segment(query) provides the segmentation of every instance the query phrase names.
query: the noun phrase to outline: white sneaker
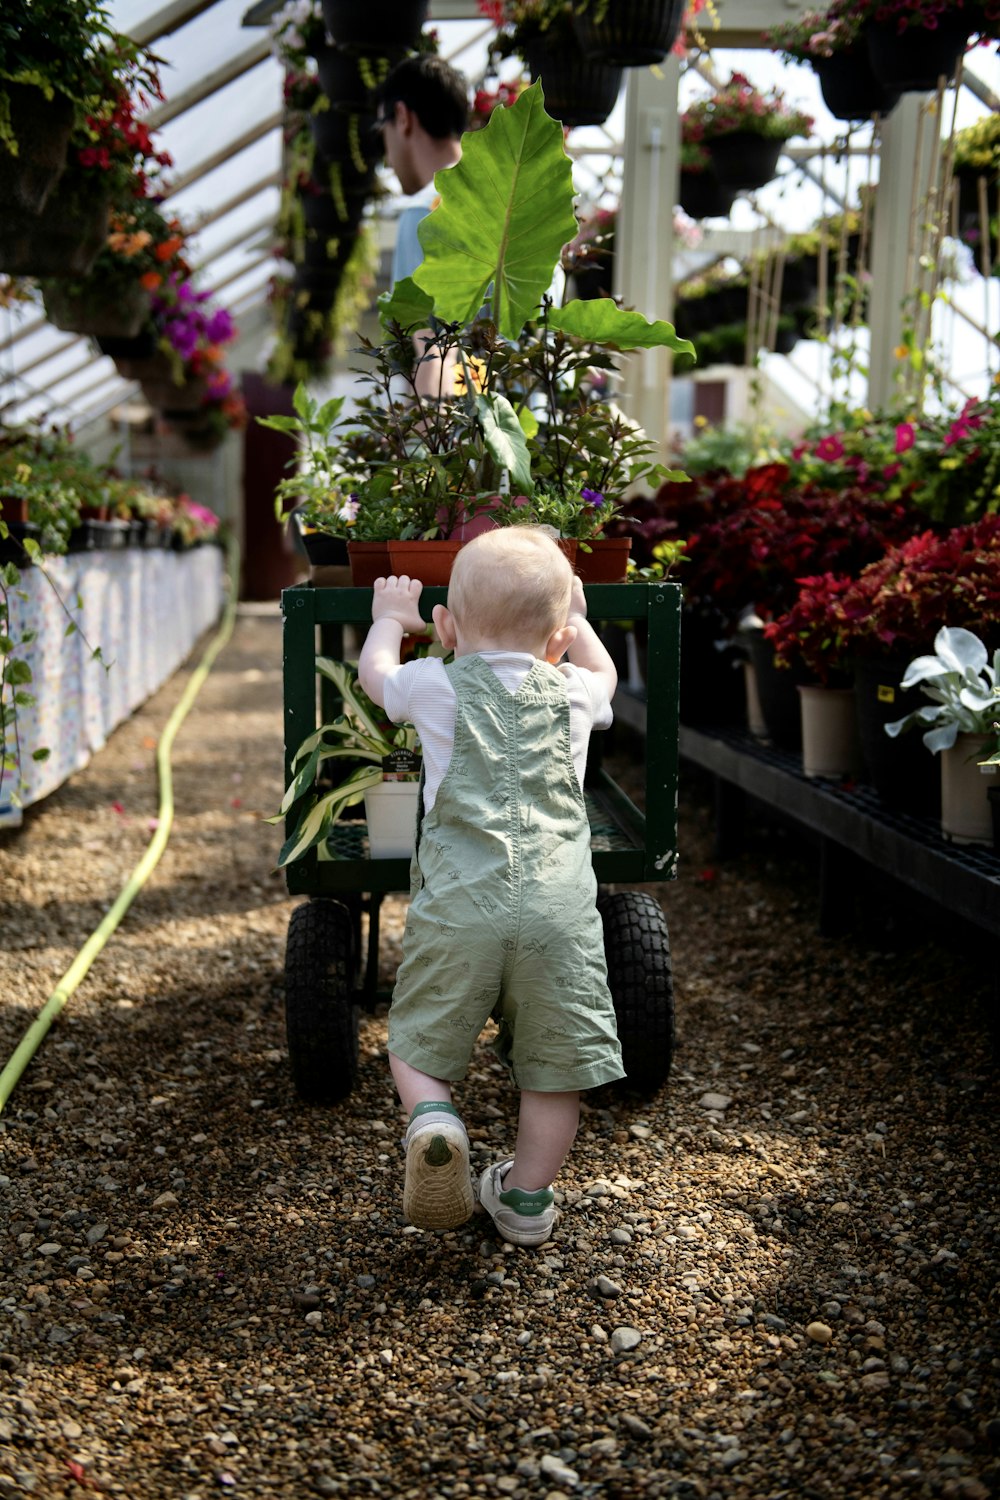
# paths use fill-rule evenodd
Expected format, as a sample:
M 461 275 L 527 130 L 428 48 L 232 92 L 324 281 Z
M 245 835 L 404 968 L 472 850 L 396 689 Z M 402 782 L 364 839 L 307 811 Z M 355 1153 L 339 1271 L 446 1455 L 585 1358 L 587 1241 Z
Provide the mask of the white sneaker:
M 509 1243 L 531 1247 L 544 1243 L 552 1234 L 556 1219 L 553 1193 L 550 1187 L 528 1192 L 518 1188 L 504 1189 L 503 1180 L 514 1159 L 509 1159 L 489 1167 L 482 1175 L 479 1184 L 479 1200 L 484 1209 L 491 1215 L 498 1233 Z
M 475 1199 L 470 1172 L 468 1135 L 461 1120 L 453 1111 L 425 1111 L 412 1117 L 403 1139 L 406 1163 L 402 1211 L 409 1222 L 419 1228 L 444 1230 L 456 1228 L 470 1218 L 474 1209 Z

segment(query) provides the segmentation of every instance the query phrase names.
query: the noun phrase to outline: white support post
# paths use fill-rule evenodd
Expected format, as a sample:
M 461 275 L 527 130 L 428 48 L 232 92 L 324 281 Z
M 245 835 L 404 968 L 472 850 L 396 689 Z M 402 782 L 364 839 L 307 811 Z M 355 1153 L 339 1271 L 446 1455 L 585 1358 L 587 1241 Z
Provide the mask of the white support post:
M 678 58 L 669 57 L 658 72 L 644 68 L 629 69 L 627 79 L 622 203 L 615 241 L 615 290 L 627 306 L 635 308 L 649 319 L 672 319 L 673 218 L 679 167 L 678 91 L 680 68 Z M 669 351 L 657 348 L 628 356 L 620 402 L 626 412 L 667 452 L 671 360 Z
M 920 120 L 926 102 L 923 95 L 907 93 L 883 122 L 878 186 L 873 219 L 871 273 L 876 295 L 871 297 L 869 314 L 871 342 L 868 403 L 872 411 L 887 407 L 893 398 L 898 362 L 895 351 L 902 341 L 907 310 L 904 303 L 915 287 L 909 247 L 913 218 L 928 189 L 931 133 L 940 130 L 940 122 L 933 113 Z

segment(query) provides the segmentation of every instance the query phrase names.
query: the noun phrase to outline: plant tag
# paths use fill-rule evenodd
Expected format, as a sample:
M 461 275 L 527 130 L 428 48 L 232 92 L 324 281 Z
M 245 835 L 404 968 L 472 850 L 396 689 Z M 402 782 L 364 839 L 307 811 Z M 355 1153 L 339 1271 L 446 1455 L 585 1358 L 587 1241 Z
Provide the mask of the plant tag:
M 404 781 L 419 781 L 421 767 L 421 757 L 416 751 L 400 747 L 394 749 L 382 758 L 383 781 L 395 782 Z
M 896 695 L 894 687 L 887 685 L 879 685 L 877 688 L 877 701 L 890 704 L 895 702 Z

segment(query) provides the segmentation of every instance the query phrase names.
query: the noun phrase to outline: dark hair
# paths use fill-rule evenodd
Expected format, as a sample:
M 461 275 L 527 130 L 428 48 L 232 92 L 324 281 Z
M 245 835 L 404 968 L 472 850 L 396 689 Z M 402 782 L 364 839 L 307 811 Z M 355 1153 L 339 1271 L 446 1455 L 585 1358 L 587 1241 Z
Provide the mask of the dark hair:
M 467 85 L 464 76 L 439 56 L 423 54 L 406 58 L 391 71 L 374 93 L 379 114 L 391 114 L 397 102 L 403 102 L 416 114 L 422 126 L 433 139 L 461 136 L 467 127 L 469 110 Z

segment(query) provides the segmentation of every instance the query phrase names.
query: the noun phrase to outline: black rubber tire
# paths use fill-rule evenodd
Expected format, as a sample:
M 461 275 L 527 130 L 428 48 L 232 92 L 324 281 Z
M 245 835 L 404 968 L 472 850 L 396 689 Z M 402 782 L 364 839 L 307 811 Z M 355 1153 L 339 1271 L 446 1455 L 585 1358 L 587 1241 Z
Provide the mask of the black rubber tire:
M 665 1083 L 670 1071 L 674 1045 L 674 1002 L 671 957 L 666 919 L 658 902 L 646 892 L 625 891 L 601 895 L 597 904 L 603 921 L 609 987 L 613 998 L 626 1075 L 623 1088 L 649 1096 L 657 1092 Z
M 298 906 L 291 915 L 287 937 L 285 967 L 286 1034 L 293 1084 L 302 1101 L 313 1104 L 334 1104 L 349 1096 L 356 1082 L 358 1071 L 358 1007 L 354 990 L 355 960 L 354 916 L 348 907 L 332 900 L 315 899 Z

